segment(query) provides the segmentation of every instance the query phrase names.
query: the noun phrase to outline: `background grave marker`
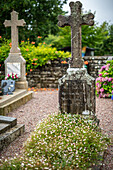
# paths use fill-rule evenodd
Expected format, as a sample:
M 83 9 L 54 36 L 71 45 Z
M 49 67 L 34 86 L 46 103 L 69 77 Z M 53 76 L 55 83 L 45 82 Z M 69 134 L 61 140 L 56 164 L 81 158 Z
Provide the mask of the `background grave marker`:
M 7 27 L 11 27 L 11 36 L 12 46 L 8 57 L 5 61 L 5 75 L 7 78 L 8 74 L 14 73 L 15 75 L 16 73 L 19 78 L 17 82 L 16 83 L 16 88 L 25 89 L 29 88 L 28 87 L 28 83 L 26 80 L 25 72 L 26 74 L 25 67 L 26 62 L 25 60 L 22 56 L 19 48 L 18 47 L 18 27 L 21 26 L 25 26 L 26 23 L 25 22 L 23 19 L 19 20 L 18 19 L 18 13 L 16 11 L 12 11 L 11 14 L 11 20 L 5 20 L 4 24 L 6 28 Z

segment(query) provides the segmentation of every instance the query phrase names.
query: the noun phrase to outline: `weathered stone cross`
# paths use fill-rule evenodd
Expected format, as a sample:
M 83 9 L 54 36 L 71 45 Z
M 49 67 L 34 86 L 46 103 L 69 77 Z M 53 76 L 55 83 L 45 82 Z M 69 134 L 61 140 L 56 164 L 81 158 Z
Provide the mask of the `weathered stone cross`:
M 20 49 L 18 47 L 18 26 L 24 26 L 26 24 L 24 20 L 23 19 L 19 20 L 18 19 L 18 13 L 16 11 L 12 11 L 11 14 L 11 20 L 5 20 L 4 24 L 6 28 L 7 27 L 11 26 L 11 33 L 12 47 L 10 51 L 12 53 L 19 53 L 20 51 Z
M 92 26 L 94 24 L 93 17 L 94 19 L 94 15 L 91 13 L 81 16 L 81 10 L 82 6 L 81 2 L 77 1 L 78 2 L 70 2 L 69 7 L 70 5 L 71 11 L 71 15 L 69 16 L 65 16 L 59 15 L 58 18 L 59 21 L 58 24 L 59 27 L 71 26 L 71 50 L 72 56 L 71 63 L 71 67 L 76 68 L 82 68 L 83 66 L 83 61 L 81 53 L 82 52 L 81 49 L 81 25 L 88 25 Z

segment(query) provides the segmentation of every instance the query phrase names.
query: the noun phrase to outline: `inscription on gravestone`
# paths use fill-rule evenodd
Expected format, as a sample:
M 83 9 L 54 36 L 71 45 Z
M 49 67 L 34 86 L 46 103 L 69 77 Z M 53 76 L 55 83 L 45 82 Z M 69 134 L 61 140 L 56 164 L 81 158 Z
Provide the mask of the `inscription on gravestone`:
M 95 114 L 95 79 L 89 75 L 87 73 L 85 68 L 79 69 L 76 68 L 73 72 L 70 72 L 70 70 L 67 70 L 67 74 L 60 79 L 59 80 L 59 105 L 60 111 L 64 113 L 64 112 L 74 114 Z
M 9 73 L 9 75 L 13 73 L 16 74 L 17 74 L 18 77 L 20 77 L 20 63 L 8 63 L 7 61 L 7 76 Z
M 77 1 L 78 2 L 70 2 L 69 6 L 70 6 L 71 11 L 71 15 L 69 16 L 65 16 L 59 15 L 58 18 L 58 22 L 59 20 L 58 25 L 60 27 L 71 26 L 71 52 L 72 54 L 71 67 L 76 68 L 82 68 L 83 66 L 83 61 L 81 53 L 81 25 L 88 25 L 92 26 L 94 24 L 93 17 L 94 19 L 94 15 L 91 13 L 87 14 L 82 16 L 81 14 L 81 10 L 82 6 L 81 2 Z
M 72 81 L 68 80 L 70 81 L 67 80 L 66 82 L 68 85 L 68 89 L 69 91 L 68 96 L 69 94 L 68 98 L 69 96 L 68 100 L 69 99 L 73 98 L 73 100 L 70 104 L 69 102 L 69 107 L 71 107 L 71 111 L 72 109 L 74 115 L 75 111 L 76 109 L 76 113 L 82 113 L 81 109 L 82 111 L 83 109 L 85 110 L 84 96 L 83 91 L 83 82 L 80 80 L 73 80 L 75 81 L 71 80 Z M 70 110 L 70 108 L 68 108 L 68 113 Z

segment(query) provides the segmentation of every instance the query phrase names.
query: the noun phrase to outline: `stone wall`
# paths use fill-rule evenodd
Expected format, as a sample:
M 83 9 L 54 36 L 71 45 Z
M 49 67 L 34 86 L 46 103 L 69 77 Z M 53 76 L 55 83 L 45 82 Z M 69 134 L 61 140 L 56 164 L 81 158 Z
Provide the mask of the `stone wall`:
M 46 88 L 58 88 L 58 79 L 62 77 L 65 74 L 68 67 L 68 64 L 61 64 L 61 60 L 53 60 L 55 61 L 50 61 L 45 65 L 41 67 L 37 67 L 39 68 L 31 72 L 28 72 L 27 77 L 29 87 Z
M 98 71 L 102 66 L 106 64 L 106 61 L 110 58 L 112 58 L 113 60 L 113 56 L 85 56 L 84 59 L 85 60 L 89 61 L 88 62 L 88 66 L 87 70 L 88 68 L 88 73 L 93 77 L 95 78 L 98 77 Z
M 32 72 L 28 72 L 27 79 L 29 83 L 29 87 L 50 88 L 57 88 L 58 86 L 58 79 L 62 77 L 65 74 L 68 67 L 68 64 L 61 64 L 61 60 L 53 60 L 55 61 L 50 61 L 44 66 L 39 68 Z M 89 64 L 88 65 L 88 72 L 91 76 L 95 78 L 98 77 L 98 71 L 101 67 L 101 66 L 105 65 L 107 60 L 108 60 L 108 56 L 86 56 L 85 55 L 84 60 L 87 60 Z
M 65 74 L 68 67 L 68 64 L 61 64 L 61 60 L 59 59 L 60 60 L 49 61 L 45 66 L 39 67 L 35 70 L 31 72 L 29 71 L 27 75 L 27 79 L 29 87 L 46 88 L 57 88 L 58 86 L 58 79 L 60 78 Z M 88 72 L 92 77 L 96 78 L 98 75 L 98 71 L 101 67 L 101 66 L 105 65 L 107 60 L 108 60 L 108 56 L 86 56 L 85 55 L 84 60 L 87 60 L 89 64 L 88 65 Z M 4 73 L 4 71 L 2 69 L 1 75 L 5 74 Z

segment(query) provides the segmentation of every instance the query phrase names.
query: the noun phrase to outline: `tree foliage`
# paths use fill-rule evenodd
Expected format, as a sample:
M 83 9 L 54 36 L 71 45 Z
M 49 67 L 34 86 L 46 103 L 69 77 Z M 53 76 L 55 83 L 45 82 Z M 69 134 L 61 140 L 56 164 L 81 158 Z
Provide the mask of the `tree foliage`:
M 45 43 L 49 45 L 50 44 L 54 47 L 56 47 L 58 49 L 68 46 L 70 47 L 71 45 L 71 31 L 70 27 L 65 27 L 63 28 L 59 28 L 59 30 L 58 34 L 54 36 L 54 35 L 49 34 L 48 37 L 47 36 L 44 40 Z
M 105 39 L 103 43 L 103 47 L 101 51 L 102 54 L 107 55 L 113 55 L 113 24 L 108 27 L 109 32 L 108 36 L 109 35 L 108 39 Z
M 58 27 L 56 26 L 57 22 L 57 17 L 58 15 L 63 13 L 62 7 L 64 3 L 66 3 L 67 0 L 1 0 L 0 3 L 0 33 L 2 36 L 5 35 L 5 38 L 10 38 L 10 28 L 5 28 L 3 24 L 5 20 L 5 19 L 10 20 L 11 18 L 10 14 L 12 11 L 13 10 L 17 11 L 19 14 L 19 19 L 24 19 L 26 22 L 26 27 L 24 28 L 20 28 L 19 27 L 21 40 L 25 40 L 26 38 L 30 38 L 32 42 L 33 40 L 37 41 L 36 37 L 39 36 L 45 37 L 46 36 L 50 33 L 55 35 L 58 30 Z
M 108 37 L 107 23 L 104 22 L 101 26 L 96 25 L 96 24 L 93 26 L 83 25 L 82 28 L 82 46 L 88 46 L 92 48 L 98 48 L 99 45 L 100 47 L 103 43 L 103 40 L 107 39 Z
M 11 27 L 5 28 L 3 24 L 5 20 L 5 19 L 10 20 L 11 18 L 10 13 L 11 13 L 13 9 L 19 13 L 19 19 L 24 19 L 26 22 L 26 26 L 22 28 L 21 26 L 19 29 L 19 40 L 25 40 L 30 39 L 30 41 L 35 41 L 36 45 L 37 45 L 44 40 L 47 44 L 51 44 L 58 49 L 60 49 L 67 46 L 67 47 L 71 46 L 71 31 L 70 27 L 58 28 L 57 23 L 57 17 L 60 13 L 64 15 L 66 13 L 62 10 L 63 4 L 67 2 L 67 0 L 1 0 L 0 3 L 0 36 L 2 36 L 6 38 L 10 38 L 11 33 L 10 32 Z M 90 26 L 84 25 L 82 27 L 82 47 L 87 46 L 93 48 L 95 48 L 95 55 L 113 55 L 113 25 L 108 25 L 105 21 L 102 25 L 98 26 L 97 22 L 94 26 Z M 48 38 L 44 38 L 47 37 L 48 35 Z M 40 38 L 37 37 L 42 37 Z
M 112 49 L 113 43 L 113 25 L 109 26 L 108 23 L 104 22 L 102 25 L 98 26 L 97 22 L 94 26 L 83 25 L 82 28 L 82 47 L 86 46 L 95 49 L 95 55 L 99 55 L 112 54 L 113 56 L 113 47 Z M 66 26 L 68 27 L 60 28 L 58 29 L 60 30 L 56 39 L 54 36 L 54 41 L 52 35 L 47 38 L 46 39 L 46 43 L 51 43 L 51 44 L 59 49 L 63 48 L 64 47 L 71 47 L 71 31 L 70 27 Z M 49 38 L 49 42 L 48 40 Z

